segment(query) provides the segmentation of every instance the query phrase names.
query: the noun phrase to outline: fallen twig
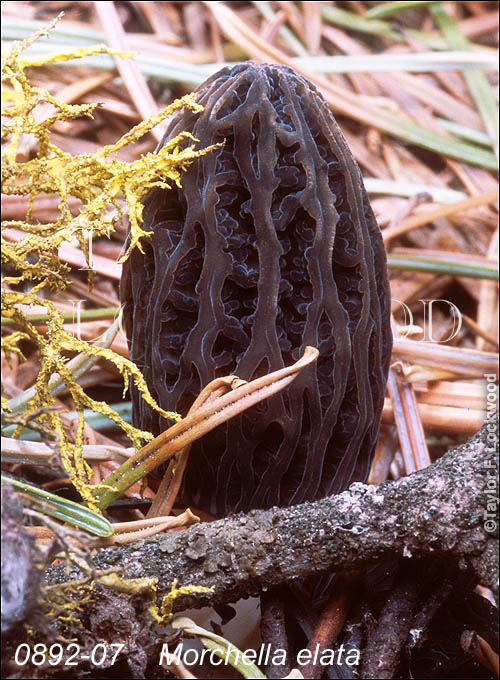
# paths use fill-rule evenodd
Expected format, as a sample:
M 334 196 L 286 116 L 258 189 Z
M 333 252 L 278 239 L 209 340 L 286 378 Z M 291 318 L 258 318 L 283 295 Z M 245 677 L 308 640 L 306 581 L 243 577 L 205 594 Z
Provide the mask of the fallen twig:
M 356 483 L 340 495 L 292 507 L 252 511 L 159 537 L 153 537 L 131 547 L 100 549 L 93 560 L 97 568 L 104 569 L 110 565 L 123 564 L 123 578 L 157 577 L 159 597 L 168 593 L 175 578 L 182 574 L 182 583 L 214 587 L 213 594 L 199 593 L 179 596 L 173 603 L 173 611 L 232 602 L 296 578 L 354 568 L 389 557 L 403 557 L 441 554 L 451 559 L 458 559 L 472 567 L 478 577 L 494 592 L 498 592 L 497 534 L 488 533 L 484 518 L 487 503 L 486 482 L 498 467 L 498 453 L 488 448 L 488 431 L 485 425 L 473 439 L 444 456 L 430 467 L 404 478 L 374 486 Z M 49 582 L 64 581 L 73 576 L 60 567 L 51 567 L 46 571 Z

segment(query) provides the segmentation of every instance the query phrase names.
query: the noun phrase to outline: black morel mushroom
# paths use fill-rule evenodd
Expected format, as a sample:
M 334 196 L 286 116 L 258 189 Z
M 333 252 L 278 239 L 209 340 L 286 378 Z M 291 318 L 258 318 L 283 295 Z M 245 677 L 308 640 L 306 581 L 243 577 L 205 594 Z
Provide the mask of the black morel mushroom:
M 131 357 L 142 370 L 152 394 L 163 408 L 185 413 L 201 389 L 213 378 L 233 373 L 248 380 L 295 362 L 308 344 L 320 349 L 318 362 L 304 370 L 287 389 L 214 430 L 193 445 L 185 481 L 186 497 L 197 507 L 223 514 L 229 511 L 300 503 L 344 490 L 351 482 L 366 479 L 378 433 L 391 349 L 388 282 L 384 247 L 357 165 L 324 99 L 312 84 L 289 68 L 248 62 L 218 72 L 197 89 L 197 101 L 204 106 L 203 114 L 181 113 L 169 126 L 166 139 L 188 129 L 199 141 L 199 148 L 222 142 L 222 147 L 198 159 L 182 177 L 182 189 L 152 190 L 145 199 L 144 230 L 154 231 L 150 240 L 143 238 L 144 256 L 136 248 L 124 268 L 121 290 Z M 158 435 L 167 425 L 132 387 L 134 424 Z

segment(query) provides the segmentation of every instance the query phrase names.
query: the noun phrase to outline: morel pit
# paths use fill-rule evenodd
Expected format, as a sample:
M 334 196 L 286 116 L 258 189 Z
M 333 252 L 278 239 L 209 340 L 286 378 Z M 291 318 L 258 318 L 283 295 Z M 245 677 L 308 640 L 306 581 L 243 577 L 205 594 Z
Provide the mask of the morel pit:
M 124 266 L 121 293 L 131 358 L 142 370 L 152 395 L 163 408 L 185 414 L 202 388 L 214 378 L 230 374 L 249 380 L 295 362 L 308 344 L 319 348 L 319 360 L 302 372 L 288 388 L 214 430 L 193 445 L 184 484 L 187 499 L 193 506 L 222 515 L 230 511 L 299 503 L 342 491 L 353 481 L 363 481 L 367 476 L 378 434 L 392 343 L 390 324 L 390 296 L 384 247 L 357 165 L 328 106 L 314 85 L 287 67 L 249 62 L 219 71 L 196 90 L 196 99 L 205 109 L 200 115 L 185 111 L 171 122 L 164 139 L 170 139 L 186 129 L 199 141 L 199 148 L 220 143 L 221 147 L 198 159 L 182 176 L 182 189 L 153 189 L 144 200 L 144 230 L 153 232 L 151 239 L 143 239 L 144 255 L 136 248 Z M 144 402 L 139 392 L 131 386 L 134 425 L 158 435 L 169 424 Z

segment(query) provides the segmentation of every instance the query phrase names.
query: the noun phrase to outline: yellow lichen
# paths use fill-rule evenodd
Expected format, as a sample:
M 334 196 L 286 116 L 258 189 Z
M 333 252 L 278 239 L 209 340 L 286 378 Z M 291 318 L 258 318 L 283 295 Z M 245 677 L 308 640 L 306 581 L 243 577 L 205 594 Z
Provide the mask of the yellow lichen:
M 26 360 L 18 344 L 23 340 L 30 339 L 27 333 L 15 331 L 8 336 L 1 338 L 1 350 L 5 357 L 8 365 L 12 368 L 11 357 L 12 354 L 16 354 L 20 360 Z
M 89 286 L 93 275 L 89 244 L 93 238 L 111 234 L 126 204 L 130 226 L 128 249 L 122 262 L 147 234 L 142 228 L 142 197 L 153 187 L 169 188 L 173 183 L 180 186 L 181 174 L 194 159 L 211 149 L 196 150 L 192 136 L 185 132 L 166 144 L 158 154 L 148 153 L 133 162 L 118 161 L 115 154 L 123 147 L 136 141 L 176 110 L 183 107 L 198 112 L 202 110 L 191 95 L 187 95 L 132 129 L 114 144 L 103 147 L 93 154 L 73 155 L 62 150 L 51 141 L 51 129 L 54 123 L 84 116 L 92 118 L 96 104 L 72 105 L 62 102 L 30 81 L 24 69 L 92 54 L 112 51 L 100 46 L 34 60 L 23 58 L 22 53 L 34 40 L 48 32 L 44 30 L 25 41 L 16 43 L 2 59 L 3 118 L 2 129 L 3 154 L 2 173 L 3 192 L 7 195 L 27 196 L 28 210 L 25 220 L 2 221 L 2 261 L 9 273 L 2 280 L 2 317 L 14 320 L 14 328 L 4 328 L 11 333 L 2 339 L 2 348 L 8 361 L 13 353 L 24 360 L 19 342 L 29 340 L 38 348 L 40 365 L 34 393 L 24 406 L 27 413 L 54 406 L 55 399 L 49 386 L 50 377 L 57 373 L 62 378 L 78 412 L 77 430 L 73 444 L 57 410 L 45 410 L 36 417 L 56 434 L 63 465 L 83 498 L 93 507 L 90 480 L 91 471 L 81 454 L 84 428 L 83 408 L 88 408 L 107 416 L 124 430 L 136 447 L 152 435 L 140 431 L 125 422 L 107 403 L 89 398 L 67 367 L 70 352 L 102 357 L 116 366 L 123 377 L 125 391 L 131 378 L 147 402 L 167 418 L 179 420 L 178 414 L 162 411 L 154 401 L 138 368 L 133 363 L 110 350 L 79 340 L 64 328 L 62 315 L 47 297 L 47 289 L 63 290 L 68 282 L 69 267 L 58 258 L 59 247 L 65 242 L 78 242 L 85 255 L 89 270 Z M 42 224 L 32 217 L 35 198 L 46 194 L 59 196 L 59 216 L 54 222 Z M 43 332 L 28 320 L 26 308 L 42 305 L 47 311 L 47 331 Z M 69 198 L 80 200 L 79 214 L 72 216 L 69 204 Z M 181 142 L 189 138 L 193 143 L 181 149 Z
M 157 578 L 149 577 L 126 579 L 121 578 L 115 571 L 98 577 L 98 582 L 105 586 L 112 588 L 116 591 L 125 594 L 147 594 L 151 597 L 154 597 L 158 580 Z
M 170 592 L 163 597 L 160 607 L 156 605 L 156 595 L 158 579 L 150 577 L 131 579 L 122 579 L 116 572 L 98 577 L 98 582 L 106 586 L 113 588 L 115 591 L 130 595 L 141 594 L 148 596 L 151 602 L 149 609 L 151 615 L 155 622 L 161 625 L 165 625 L 170 620 L 173 610 L 173 603 L 175 599 L 182 595 L 188 595 L 199 592 L 209 593 L 213 592 L 214 587 L 207 588 L 203 586 L 191 585 L 177 587 L 177 579 L 173 580 Z
M 150 606 L 149 610 L 154 620 L 161 625 L 165 625 L 171 618 L 173 611 L 173 603 L 175 599 L 182 595 L 188 595 L 199 592 L 210 593 L 214 591 L 215 586 L 209 587 L 190 585 L 177 587 L 178 579 L 174 579 L 169 593 L 163 598 L 159 610 L 155 602 Z

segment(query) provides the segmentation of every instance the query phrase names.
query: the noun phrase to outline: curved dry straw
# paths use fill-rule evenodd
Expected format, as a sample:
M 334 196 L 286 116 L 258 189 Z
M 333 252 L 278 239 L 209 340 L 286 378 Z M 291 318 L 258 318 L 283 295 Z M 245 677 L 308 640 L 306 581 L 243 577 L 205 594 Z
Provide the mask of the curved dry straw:
M 279 391 L 291 383 L 299 372 L 317 359 L 319 353 L 317 349 L 309 346 L 305 348 L 303 356 L 294 364 L 247 383 L 236 376 L 229 376 L 212 381 L 203 392 L 204 397 L 202 401 L 205 405 L 190 413 L 185 419 L 169 428 L 144 447 L 107 478 L 93 492 L 98 507 L 103 510 L 119 497 L 131 486 L 160 465 L 168 461 L 182 449 L 220 424 Z M 230 391 L 212 400 L 207 399 L 211 391 L 220 389 L 224 383 Z

